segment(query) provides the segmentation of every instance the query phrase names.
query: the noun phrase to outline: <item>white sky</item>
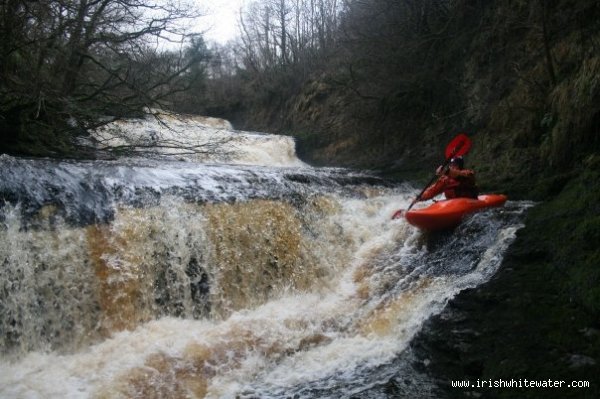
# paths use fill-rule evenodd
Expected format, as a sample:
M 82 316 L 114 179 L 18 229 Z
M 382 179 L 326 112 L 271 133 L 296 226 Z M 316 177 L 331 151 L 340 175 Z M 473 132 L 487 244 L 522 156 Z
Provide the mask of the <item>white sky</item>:
M 215 41 L 224 45 L 227 41 L 239 36 L 239 30 L 236 23 L 239 19 L 239 10 L 245 0 L 196 0 L 196 2 L 205 16 L 199 19 L 199 30 L 206 31 L 204 36 L 207 41 Z

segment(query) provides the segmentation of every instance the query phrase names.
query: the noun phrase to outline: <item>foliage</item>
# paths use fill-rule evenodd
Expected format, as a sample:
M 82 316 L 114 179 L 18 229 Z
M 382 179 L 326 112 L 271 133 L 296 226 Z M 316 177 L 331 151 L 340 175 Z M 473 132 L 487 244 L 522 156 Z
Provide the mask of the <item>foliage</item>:
M 181 47 L 190 37 L 181 27 L 184 21 L 197 15 L 190 6 L 178 1 L 104 0 L 57 0 L 49 1 L 3 0 L 0 4 L 0 31 L 2 35 L 0 46 L 0 125 L 2 132 L 1 150 L 15 153 L 44 155 L 72 153 L 85 142 L 72 139 L 85 134 L 89 130 L 121 117 L 140 114 L 147 108 L 168 105 L 172 97 L 186 90 L 202 78 L 201 68 L 197 66 L 207 60 L 207 52 L 198 38 L 187 51 L 161 50 L 157 43 L 179 43 Z
M 469 164 L 478 170 L 484 188 L 509 190 L 512 195 L 527 196 L 533 182 L 569 172 L 581 159 L 599 149 L 597 125 L 600 117 L 597 80 L 600 9 L 597 2 L 565 0 L 524 2 L 504 0 L 498 2 L 382 0 L 310 1 L 273 0 L 266 2 L 252 2 L 241 18 L 241 41 L 230 46 L 223 54 L 236 54 L 229 74 L 210 81 L 207 90 L 214 115 L 230 119 L 243 128 L 260 129 L 298 135 L 300 148 L 307 160 L 314 163 L 376 168 L 403 175 L 405 171 L 432 168 L 439 159 L 439 148 L 458 132 L 463 131 L 473 135 L 475 145 L 469 157 Z M 338 11 L 323 19 L 326 29 L 317 24 L 320 6 Z
M 322 137 L 318 140 L 310 140 L 320 146 L 323 157 L 340 159 L 346 153 L 349 159 L 365 163 L 374 158 L 389 159 L 398 147 L 407 147 L 419 140 L 418 127 L 433 117 L 436 125 L 455 123 L 456 117 L 461 115 L 460 79 L 452 75 L 460 66 L 460 60 L 455 57 L 468 40 L 472 31 L 459 28 L 466 17 L 464 5 L 440 0 L 412 1 L 374 0 L 369 2 L 348 0 L 272 0 L 265 2 L 251 2 L 240 19 L 241 41 L 231 48 L 241 60 L 228 79 L 237 82 L 231 96 L 218 98 L 218 116 L 240 121 L 246 127 L 291 133 L 311 130 Z M 339 146 L 335 142 L 346 140 L 353 145 Z M 432 147 L 447 138 L 441 137 L 430 143 Z M 362 153 L 364 146 L 374 149 L 370 154 Z M 217 82 L 212 82 L 208 92 L 219 86 Z M 328 157 L 332 150 L 337 153 L 332 157 Z
M 553 263 L 565 277 L 564 282 L 564 290 L 577 304 L 596 316 L 600 315 L 600 271 L 597 266 L 600 258 L 600 249 L 597 245 L 600 234 L 600 226 L 599 207 L 597 201 L 600 195 L 600 175 L 599 171 L 600 161 L 597 155 L 586 158 L 582 166 L 583 170 L 578 178 L 574 179 L 551 201 L 540 206 L 536 212 L 544 216 L 538 226 L 540 237 L 544 237 L 548 250 L 553 256 Z M 564 242 L 565 237 L 570 237 L 567 246 Z

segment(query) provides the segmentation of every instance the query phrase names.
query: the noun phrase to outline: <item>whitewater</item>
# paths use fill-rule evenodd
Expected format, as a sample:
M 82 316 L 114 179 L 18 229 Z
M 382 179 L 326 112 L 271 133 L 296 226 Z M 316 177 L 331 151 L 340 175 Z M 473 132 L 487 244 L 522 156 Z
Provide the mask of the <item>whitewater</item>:
M 407 207 L 418 191 L 409 184 L 391 183 L 365 172 L 334 168 L 313 168 L 297 158 L 292 137 L 236 131 L 226 121 L 179 115 L 161 123 L 152 118 L 120 122 L 98 133 L 102 146 L 130 145 L 154 137 L 138 154 L 117 160 L 73 161 L 0 156 L 0 287 L 0 398 L 315 398 L 386 397 L 384 385 L 392 383 L 402 397 L 431 396 L 435 383 L 414 367 L 410 344 L 427 319 L 440 312 L 456 293 L 490 280 L 521 225 L 522 213 L 532 204 L 509 201 L 505 207 L 472 215 L 454 232 L 426 235 L 402 220 L 390 220 L 395 210 Z M 220 143 L 218 152 L 190 153 L 189 148 L 211 148 L 211 141 Z M 184 144 L 185 151 L 171 147 L 174 140 Z

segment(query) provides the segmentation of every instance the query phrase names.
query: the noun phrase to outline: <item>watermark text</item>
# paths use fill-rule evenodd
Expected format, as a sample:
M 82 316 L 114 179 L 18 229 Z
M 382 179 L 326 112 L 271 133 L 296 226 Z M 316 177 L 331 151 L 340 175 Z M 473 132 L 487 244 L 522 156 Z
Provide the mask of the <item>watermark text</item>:
M 546 380 L 514 379 L 492 379 L 482 380 L 479 379 L 475 380 L 455 380 L 451 381 L 451 386 L 454 388 L 590 388 L 590 381 L 569 381 L 548 379 Z

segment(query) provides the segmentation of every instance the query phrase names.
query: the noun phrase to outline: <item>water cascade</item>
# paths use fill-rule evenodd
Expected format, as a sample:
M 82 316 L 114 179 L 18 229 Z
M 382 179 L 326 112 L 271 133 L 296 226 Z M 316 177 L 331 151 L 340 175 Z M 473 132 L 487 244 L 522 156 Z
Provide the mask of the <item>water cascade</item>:
M 479 213 L 468 219 L 452 234 L 425 235 L 401 220 L 390 220 L 391 213 L 409 203 L 416 191 L 408 185 L 393 185 L 362 172 L 307 167 L 289 152 L 289 139 L 259 134 L 256 154 L 250 144 L 240 160 L 173 160 L 138 158 L 96 161 L 33 160 L 0 155 L 0 286 L 0 397 L 68 398 L 218 398 L 349 397 L 367 392 L 399 372 L 418 380 L 419 375 L 407 362 L 397 362 L 426 318 L 440 311 L 458 291 L 486 282 L 496 271 L 520 224 L 521 214 L 530 204 L 509 202 L 504 208 Z M 425 379 L 405 390 L 407 397 L 430 389 Z M 228 134 L 244 134 L 219 125 Z

